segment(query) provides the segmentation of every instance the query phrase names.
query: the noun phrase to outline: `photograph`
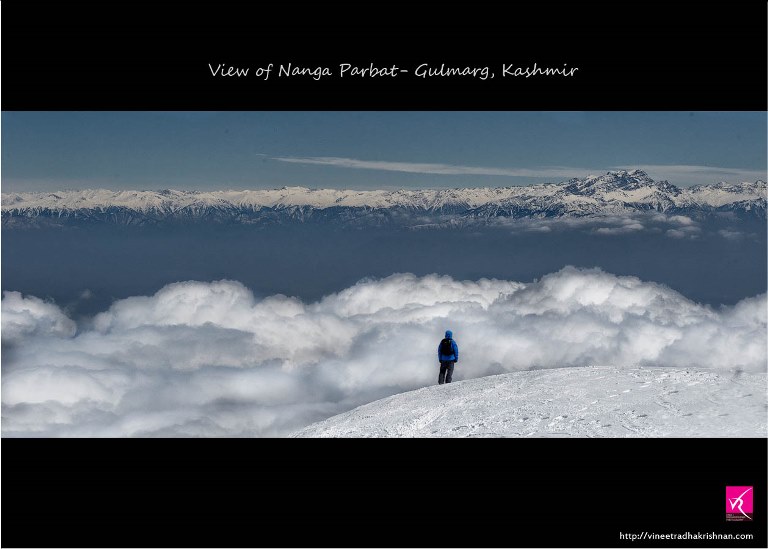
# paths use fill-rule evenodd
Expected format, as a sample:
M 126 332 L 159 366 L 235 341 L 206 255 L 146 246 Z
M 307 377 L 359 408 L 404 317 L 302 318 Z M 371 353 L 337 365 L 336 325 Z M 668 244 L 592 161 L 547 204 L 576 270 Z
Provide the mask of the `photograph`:
M 766 436 L 766 114 L 755 112 L 250 112 L 10 112 L 3 115 L 3 377 L 3 437 L 671 437 Z
M 548 2 L 447 4 L 177 3 L 3 2 L 0 143 L 0 438 L 3 547 L 765 547 L 768 542 L 768 68 L 765 2 L 687 6 L 653 0 L 639 4 Z

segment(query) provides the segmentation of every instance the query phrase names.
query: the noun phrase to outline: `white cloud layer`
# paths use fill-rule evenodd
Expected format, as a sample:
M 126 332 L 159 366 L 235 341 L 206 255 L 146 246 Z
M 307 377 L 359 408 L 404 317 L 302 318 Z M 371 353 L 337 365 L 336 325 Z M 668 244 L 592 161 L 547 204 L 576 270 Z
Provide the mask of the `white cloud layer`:
M 608 170 L 624 169 L 628 170 L 641 169 L 657 180 L 666 180 L 678 184 L 708 184 L 721 181 L 736 182 L 766 180 L 766 170 L 693 165 L 665 165 L 649 164 L 595 167 L 591 168 L 562 166 L 545 166 L 524 168 L 471 166 L 437 163 L 402 162 L 379 160 L 368 160 L 339 157 L 289 157 L 272 157 L 273 160 L 287 163 L 321 165 L 343 168 L 361 169 L 437 175 L 461 175 L 545 178 L 558 181 L 578 177 L 601 174 Z
M 54 304 L 45 302 L 37 297 L 31 296 L 24 297 L 20 292 L 7 291 L 3 293 L 2 310 L 2 341 L 22 339 L 26 336 L 39 335 L 57 335 L 67 337 L 73 336 L 76 330 L 76 323 L 70 319 Z
M 273 160 L 289 163 L 323 165 L 344 168 L 362 169 L 438 175 L 477 175 L 490 176 L 570 178 L 585 172 L 585 168 L 556 167 L 558 166 L 530 168 L 513 168 L 470 166 L 436 163 L 424 163 L 366 160 L 338 157 L 274 157 Z
M 633 212 L 621 215 L 608 215 L 576 217 L 528 218 L 502 217 L 504 216 L 493 217 L 487 220 L 481 218 L 473 222 L 503 227 L 514 233 L 523 232 L 549 232 L 558 231 L 579 232 L 608 237 L 644 233 L 663 234 L 669 238 L 694 240 L 703 235 L 733 239 L 745 237 L 754 238 L 758 235 L 754 233 L 741 233 L 730 227 L 725 230 L 705 233 L 700 223 L 684 215 L 671 215 L 659 212 Z M 456 221 L 449 221 L 443 224 L 450 227 Z
M 2 402 L 3 436 L 280 436 L 304 425 L 382 397 L 437 382 L 436 346 L 445 329 L 453 329 L 461 354 L 455 376 L 457 380 L 524 369 L 591 365 L 696 367 L 766 371 L 766 294 L 744 300 L 733 307 L 717 309 L 695 303 L 671 289 L 631 277 L 618 277 L 601 271 L 566 268 L 529 284 L 498 280 L 458 281 L 446 276 L 398 274 L 379 280 L 366 280 L 312 304 L 280 295 L 257 300 L 249 289 L 234 281 L 176 283 L 165 287 L 152 296 L 127 298 L 78 327 L 56 305 L 5 291 L 2 303 Z

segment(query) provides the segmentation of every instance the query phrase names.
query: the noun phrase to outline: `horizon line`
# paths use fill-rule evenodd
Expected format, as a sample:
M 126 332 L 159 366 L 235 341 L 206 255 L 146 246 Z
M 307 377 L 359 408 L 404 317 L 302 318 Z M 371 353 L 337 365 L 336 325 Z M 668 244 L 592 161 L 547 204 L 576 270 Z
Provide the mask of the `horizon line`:
M 666 182 L 680 188 L 714 185 L 721 183 L 731 184 L 754 183 L 768 180 L 768 171 L 689 165 L 636 165 L 627 167 L 616 166 L 594 170 L 586 170 L 582 168 L 560 167 L 541 168 L 541 170 L 555 170 L 569 176 L 556 180 L 500 185 L 449 186 L 407 186 L 385 185 L 380 187 L 324 186 L 284 185 L 265 187 L 221 186 L 226 183 L 213 183 L 208 188 L 195 185 L 188 187 L 154 186 L 112 187 L 109 181 L 80 179 L 53 180 L 29 178 L 6 180 L 4 184 L 0 181 L 0 190 L 6 194 L 82 191 L 89 190 L 159 192 L 173 190 L 188 192 L 234 192 L 283 190 L 293 188 L 299 189 L 367 192 L 378 191 L 409 191 L 487 189 L 566 184 L 570 181 L 624 172 L 631 174 L 640 172 L 655 182 Z M 273 157 L 279 161 L 301 164 L 305 163 L 328 165 L 334 167 L 404 172 L 412 167 L 444 171 L 431 175 L 502 175 L 506 177 L 535 177 L 543 180 L 546 175 L 512 175 L 512 172 L 501 174 L 504 169 L 433 164 L 407 164 L 374 161 L 377 167 L 359 165 L 370 161 L 356 161 L 352 164 L 337 166 L 335 161 L 354 161 L 335 157 Z M 2 186 L 15 186 L 39 185 L 41 190 L 22 190 L 4 191 Z M 709 182 L 684 184 L 671 182 L 683 179 L 709 179 Z M 674 177 L 650 177 L 649 172 L 666 171 Z M 93 185 L 87 187 L 73 187 L 78 182 Z M 586 175 L 578 177 L 572 174 L 587 171 Z M 471 170 L 476 173 L 459 173 L 460 170 Z M 408 173 L 430 173 L 430 172 L 406 172 Z M 483 170 L 490 170 L 486 173 L 478 173 Z M 728 177 L 713 177 L 717 174 Z M 496 169 L 498 174 L 490 174 Z M 535 169 L 522 169 L 531 172 Z

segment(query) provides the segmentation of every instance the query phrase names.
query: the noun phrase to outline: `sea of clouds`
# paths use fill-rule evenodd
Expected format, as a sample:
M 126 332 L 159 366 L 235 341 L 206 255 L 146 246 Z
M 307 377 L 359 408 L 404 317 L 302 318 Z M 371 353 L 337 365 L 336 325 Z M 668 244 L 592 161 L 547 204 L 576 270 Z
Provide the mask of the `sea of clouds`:
M 182 282 L 168 285 L 153 295 L 122 299 L 95 317 L 75 322 L 56 304 L 12 291 L 2 293 L 2 436 L 283 436 L 300 427 L 382 397 L 436 383 L 438 368 L 436 349 L 445 329 L 452 329 L 461 351 L 454 380 L 528 369 L 597 365 L 665 367 L 700 367 L 721 370 L 766 372 L 766 293 L 743 300 L 732 307 L 715 308 L 696 303 L 662 285 L 592 269 L 565 268 L 531 283 L 498 280 L 458 281 L 446 276 L 401 274 L 363 281 L 311 304 L 280 295 L 259 299 L 238 281 Z
M 694 219 L 688 216 L 651 211 L 638 211 L 619 214 L 599 214 L 584 216 L 538 217 L 533 218 L 505 216 L 471 218 L 458 215 L 448 215 L 446 221 L 436 223 L 427 216 L 417 217 L 416 222 L 409 227 L 414 230 L 454 228 L 472 226 L 502 228 L 512 233 L 551 233 L 562 232 L 587 234 L 600 237 L 619 237 L 629 235 L 660 235 L 671 239 L 692 241 L 704 238 L 720 238 L 732 241 L 748 240 L 758 241 L 762 232 L 755 227 L 747 228 L 735 218 L 724 215 L 707 219 Z
M 621 236 L 631 234 L 658 234 L 674 239 L 696 240 L 704 235 L 709 236 L 713 235 L 732 240 L 747 238 L 755 239 L 759 235 L 748 231 L 740 230 L 737 223 L 729 224 L 725 229 L 713 231 L 703 223 L 684 215 L 670 215 L 659 212 L 633 212 L 620 215 L 605 215 L 522 219 L 502 217 L 493 218 L 487 221 L 492 225 L 505 227 L 514 232 L 531 232 L 578 231 L 598 236 Z

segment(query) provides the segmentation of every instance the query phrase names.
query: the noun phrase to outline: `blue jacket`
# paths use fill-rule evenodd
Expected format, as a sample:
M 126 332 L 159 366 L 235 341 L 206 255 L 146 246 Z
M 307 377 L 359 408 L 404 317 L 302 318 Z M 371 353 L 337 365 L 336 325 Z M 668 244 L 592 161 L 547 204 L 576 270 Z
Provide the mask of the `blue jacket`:
M 445 337 L 451 340 L 451 344 L 453 352 L 451 355 L 442 355 L 440 352 L 440 344 L 438 344 L 438 351 L 437 349 L 438 357 L 439 362 L 458 361 L 459 354 L 458 347 L 456 343 L 452 338 L 452 333 L 449 329 L 445 334 Z

